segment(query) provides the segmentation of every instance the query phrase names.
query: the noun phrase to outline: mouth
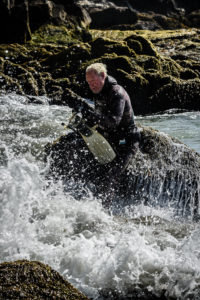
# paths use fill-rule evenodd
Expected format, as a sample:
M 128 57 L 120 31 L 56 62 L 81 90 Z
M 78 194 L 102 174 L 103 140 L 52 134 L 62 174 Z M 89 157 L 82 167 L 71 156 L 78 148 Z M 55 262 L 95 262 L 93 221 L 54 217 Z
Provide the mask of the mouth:
M 95 87 L 91 88 L 91 90 L 95 92 L 96 91 L 98 91 L 98 88 L 93 88 Z

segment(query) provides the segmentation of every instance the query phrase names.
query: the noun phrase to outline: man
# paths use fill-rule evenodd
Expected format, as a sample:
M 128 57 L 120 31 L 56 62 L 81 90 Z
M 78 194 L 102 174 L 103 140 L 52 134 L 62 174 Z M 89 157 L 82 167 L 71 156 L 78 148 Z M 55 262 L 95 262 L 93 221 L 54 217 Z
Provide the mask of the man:
M 107 191 L 110 191 L 113 185 L 119 180 L 120 176 L 125 170 L 138 149 L 140 141 L 140 133 L 134 123 L 134 115 L 133 110 L 129 96 L 123 87 L 119 85 L 115 79 L 107 74 L 107 70 L 105 65 L 101 63 L 94 63 L 86 68 L 86 80 L 90 89 L 93 93 L 93 97 L 95 108 L 93 111 L 79 99 L 77 99 L 76 104 L 71 101 L 71 107 L 81 110 L 83 117 L 88 123 L 91 126 L 98 125 L 97 129 L 108 141 L 112 146 L 117 155 L 114 161 L 99 169 L 99 176 L 103 175 L 100 181 L 101 181 Z
M 115 79 L 107 74 L 107 70 L 105 65 L 101 63 L 96 63 L 87 67 L 86 72 L 86 80 L 90 88 L 94 95 L 95 112 L 85 112 L 84 116 L 90 122 L 92 121 L 98 125 L 98 131 L 110 142 L 117 154 L 117 159 L 111 164 L 116 166 L 115 171 L 118 175 L 124 171 L 139 147 L 140 137 L 139 131 L 134 123 L 134 115 L 133 110 L 129 96 L 123 87 L 119 85 Z

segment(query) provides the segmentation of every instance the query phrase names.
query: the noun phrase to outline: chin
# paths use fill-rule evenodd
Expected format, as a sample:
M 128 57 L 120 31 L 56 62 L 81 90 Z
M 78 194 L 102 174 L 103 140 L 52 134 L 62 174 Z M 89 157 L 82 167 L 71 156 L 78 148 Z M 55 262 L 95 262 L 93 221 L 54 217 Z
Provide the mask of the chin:
M 100 93 L 102 90 L 102 88 L 93 90 L 91 91 L 95 94 L 96 94 Z
M 91 91 L 95 94 L 97 94 L 101 91 L 99 90 L 93 90 Z

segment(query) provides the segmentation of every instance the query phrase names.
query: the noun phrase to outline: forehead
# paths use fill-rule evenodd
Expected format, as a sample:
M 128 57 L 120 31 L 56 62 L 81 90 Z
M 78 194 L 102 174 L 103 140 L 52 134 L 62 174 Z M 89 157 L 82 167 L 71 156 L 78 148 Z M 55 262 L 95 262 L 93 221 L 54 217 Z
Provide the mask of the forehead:
M 93 70 L 91 70 L 87 72 L 86 75 L 86 79 L 89 80 L 94 80 L 100 77 L 99 76 L 94 70 Z

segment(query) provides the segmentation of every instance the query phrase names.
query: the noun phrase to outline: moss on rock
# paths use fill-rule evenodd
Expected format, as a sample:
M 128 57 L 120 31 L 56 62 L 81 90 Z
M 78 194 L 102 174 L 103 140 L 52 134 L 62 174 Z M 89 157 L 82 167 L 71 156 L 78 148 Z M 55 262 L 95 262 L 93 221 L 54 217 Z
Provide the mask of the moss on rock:
M 134 37 L 130 37 L 127 41 L 127 45 L 134 51 L 135 51 L 136 54 L 141 54 L 142 52 L 142 43 L 141 45 L 140 41 L 134 39 Z
M 123 70 L 119 69 L 118 68 L 117 73 L 119 79 L 118 82 L 125 88 L 130 96 L 134 108 L 134 112 L 137 114 L 142 114 L 147 113 L 149 109 L 148 106 L 148 102 L 146 101 L 148 97 L 150 87 L 149 84 L 148 80 L 145 79 L 140 73 L 136 72 L 128 73 Z
M 152 96 L 158 89 L 165 85 L 169 84 L 171 82 L 172 78 L 170 75 L 165 75 L 165 76 L 161 74 L 161 72 L 153 70 L 153 72 L 150 72 L 148 69 L 148 71 L 143 73 L 143 77 L 147 80 L 148 80 L 150 88 L 149 91 L 149 95 L 147 96 Z
M 161 70 L 160 61 L 160 60 L 155 57 L 151 56 L 143 55 L 138 55 L 136 60 L 139 66 L 143 68 L 146 71 L 150 70 L 148 69 L 156 70 L 160 71 Z
M 162 58 L 160 61 L 161 69 L 161 71 L 163 74 L 167 74 L 175 77 L 178 78 L 180 77 L 180 73 L 182 70 L 181 66 L 175 62 L 175 61 L 170 58 Z
M 125 39 L 129 46 L 131 46 L 131 42 L 134 40 L 139 42 L 142 48 L 141 53 L 146 55 L 153 56 L 157 57 L 158 55 L 158 54 L 153 44 L 148 40 L 142 36 L 134 34 L 126 38 Z
M 191 110 L 200 110 L 200 100 L 199 96 L 200 90 L 200 80 L 198 79 L 189 80 L 185 81 L 181 80 L 173 79 L 170 83 L 163 86 L 157 90 L 155 94 L 150 97 L 151 108 L 151 112 L 156 112 L 160 110 L 161 111 L 173 108 L 177 108 Z
M 115 74 L 117 69 L 121 69 L 124 70 L 129 73 L 130 72 L 132 71 L 133 66 L 130 58 L 126 56 L 119 56 L 115 54 L 111 54 L 106 56 L 106 55 L 102 57 L 102 62 L 106 64 L 108 67 L 108 69 L 111 74 Z
M 0 91 L 3 92 L 15 92 L 20 94 L 24 94 L 23 88 L 22 87 L 19 83 L 15 78 L 12 78 L 8 76 L 1 72 L 0 73 Z
M 136 56 L 135 51 L 131 49 L 127 46 L 127 43 L 122 42 L 118 42 L 111 39 L 103 38 L 99 37 L 91 42 L 91 46 L 92 56 L 94 57 L 98 57 L 103 55 L 106 53 L 110 54 L 111 53 L 115 53 L 120 56 L 123 55 L 134 57 Z
M 37 30 L 32 34 L 32 43 L 48 43 L 59 44 L 63 45 L 70 44 L 74 43 L 79 42 L 80 37 L 78 35 L 76 36 L 73 30 L 70 30 L 68 29 L 64 26 L 57 26 L 49 24 L 44 24 L 46 25 L 43 25 Z
M 180 78 L 184 80 L 194 79 L 199 77 L 197 72 L 194 71 L 189 69 L 190 68 L 183 68 L 181 72 L 180 70 Z
M 87 300 L 88 298 L 75 289 L 70 283 L 63 279 L 61 275 L 57 272 L 52 269 L 47 265 L 36 261 L 21 260 L 21 261 L 10 262 L 0 263 L 0 299 L 46 299 Z
M 116 78 L 118 82 L 128 89 L 129 94 L 134 101 L 135 113 L 151 113 L 151 101 L 153 96 L 160 95 L 164 98 L 169 99 L 163 94 L 168 92 L 170 85 L 178 87 L 181 82 L 187 85 L 187 81 L 199 79 L 200 74 L 199 63 L 193 54 L 191 60 L 185 50 L 179 54 L 184 55 L 184 60 L 176 57 L 175 52 L 170 58 L 170 53 L 169 49 L 175 45 L 181 49 L 189 49 L 186 51 L 198 51 L 199 40 L 196 30 L 155 31 L 155 32 L 146 30 L 128 31 L 111 30 L 101 31 L 92 31 L 93 40 L 88 38 L 88 42 L 84 43 L 81 34 L 82 30 L 68 29 L 63 26 L 44 25 L 37 30 L 33 35 L 32 41 L 22 45 L 18 44 L 0 44 L 0 71 L 2 74 L 0 85 L 1 91 L 11 91 L 15 90 L 21 93 L 26 93 L 36 95 L 47 95 L 54 99 L 56 103 L 60 103 L 64 89 L 68 88 L 84 97 L 93 97 L 85 81 L 85 68 L 91 63 L 98 62 L 102 62 L 106 64 L 108 68 L 108 73 Z M 187 90 L 184 89 L 186 99 L 184 103 L 194 102 L 191 95 L 187 94 Z M 162 108 L 171 107 L 171 102 L 164 104 Z M 162 110 L 160 101 L 157 110 Z M 153 104 L 153 110 L 157 109 Z M 184 42 L 183 47 L 180 41 Z M 174 54 L 175 59 L 172 58 Z

